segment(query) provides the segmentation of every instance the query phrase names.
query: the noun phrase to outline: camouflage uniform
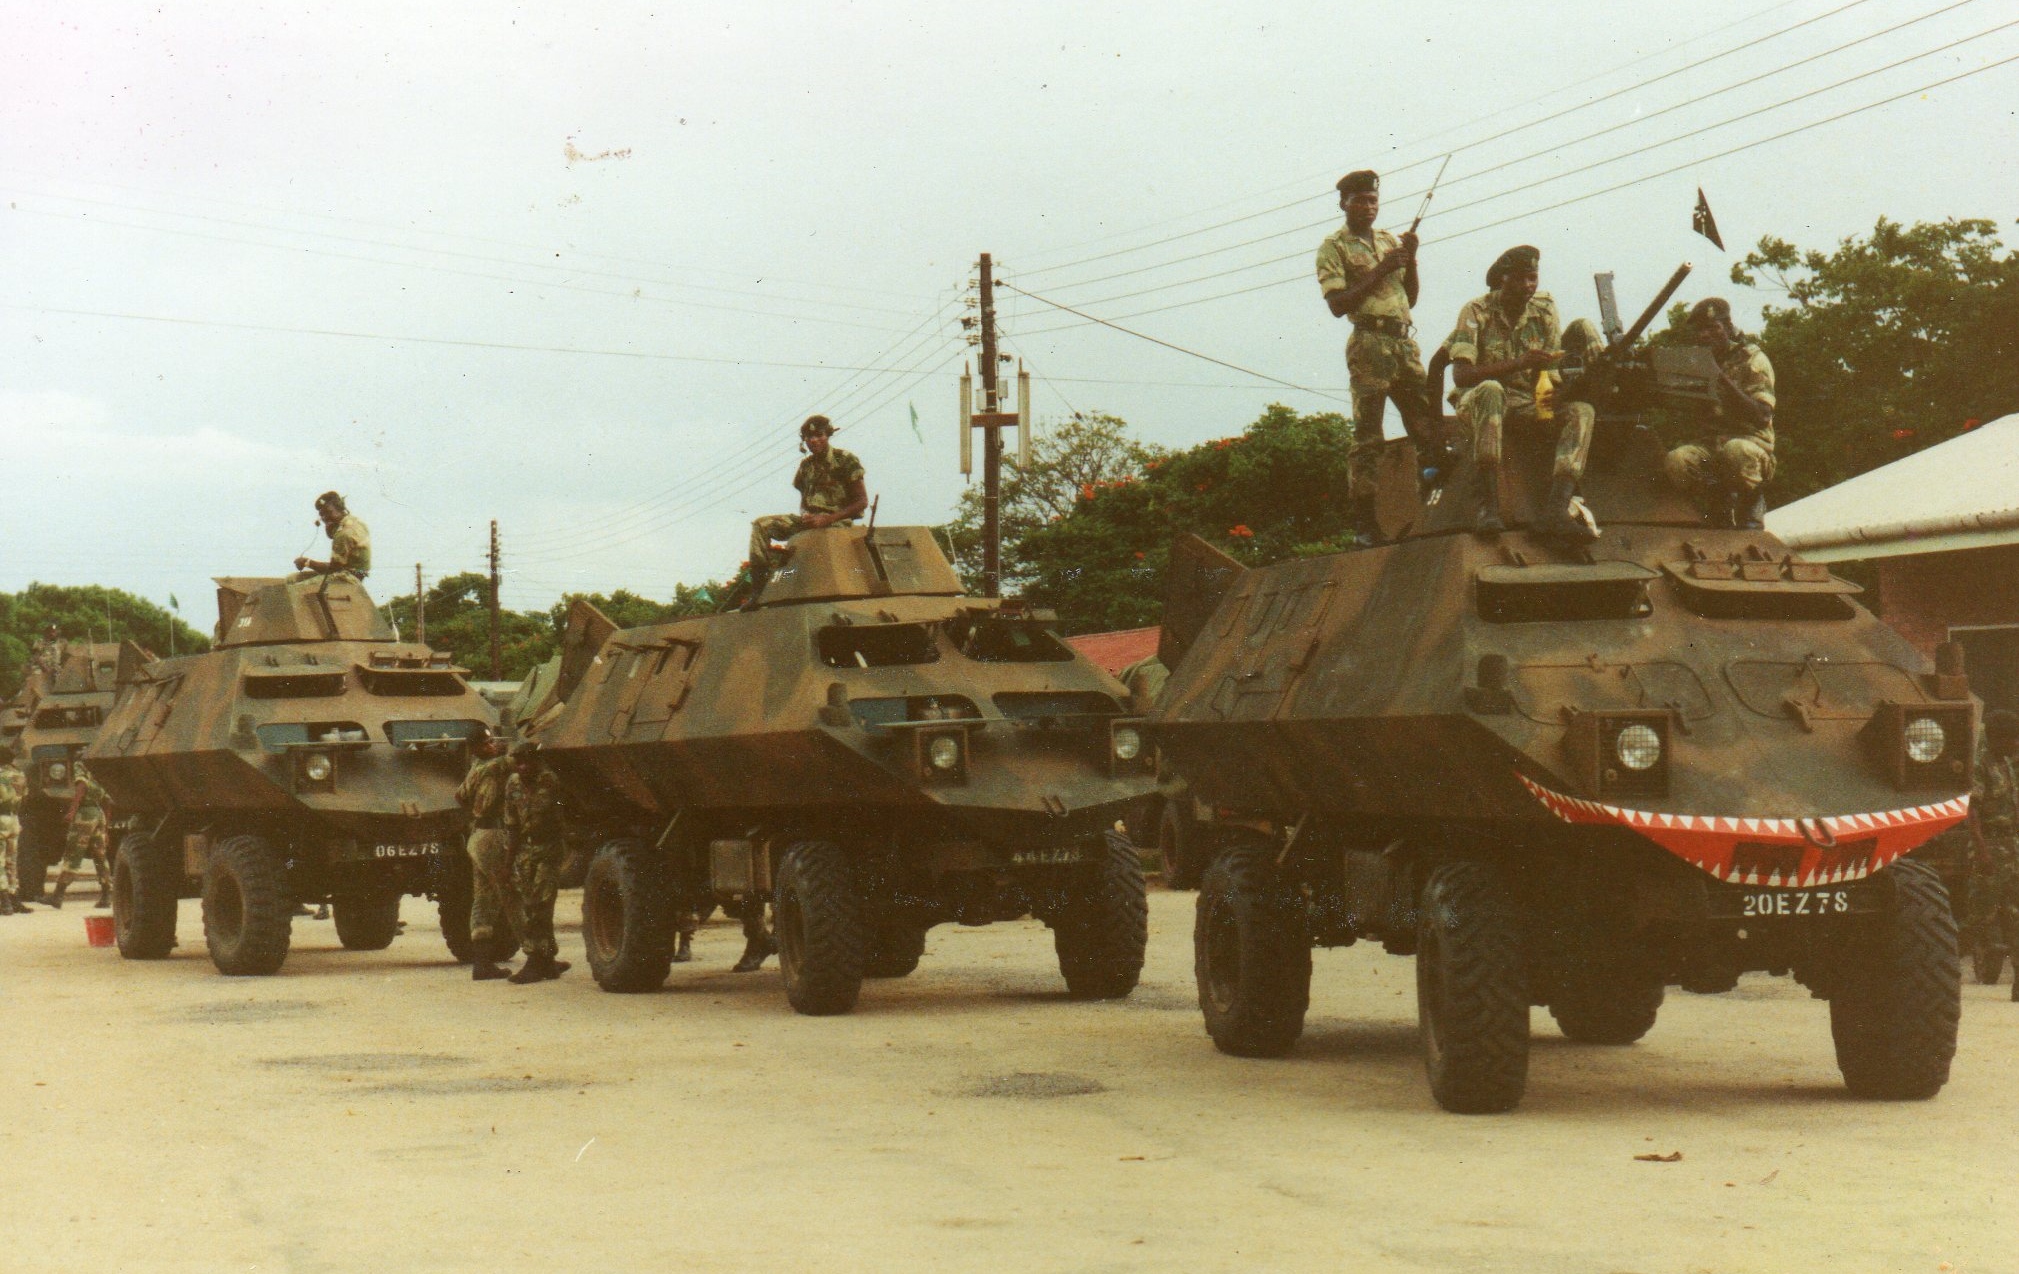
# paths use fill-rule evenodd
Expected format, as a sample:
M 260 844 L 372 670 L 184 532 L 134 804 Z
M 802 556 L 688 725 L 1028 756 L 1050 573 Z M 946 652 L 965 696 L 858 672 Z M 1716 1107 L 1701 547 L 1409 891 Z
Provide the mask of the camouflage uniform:
M 1988 871 L 1981 862 L 1972 873 L 1968 929 L 1977 951 L 2019 954 L 2019 758 L 1985 749 L 1980 752 L 1976 768 L 1973 814 L 1989 860 Z
M 101 884 L 110 880 L 111 875 L 107 858 L 108 840 L 106 806 L 110 801 L 103 788 L 80 768 L 74 785 L 80 799 L 75 813 L 70 820 L 66 837 L 66 848 L 59 880 L 59 892 L 78 872 L 88 855 Z
M 331 533 L 331 545 L 328 571 L 301 570 L 289 576 L 289 583 L 313 579 L 326 574 L 333 579 L 345 579 L 351 582 L 363 582 L 371 568 L 370 534 L 366 524 L 353 513 L 347 512 Z
M 1390 274 L 1350 313 L 1353 329 L 1345 350 L 1353 406 L 1354 438 L 1348 458 L 1349 498 L 1358 499 L 1374 495 L 1379 445 L 1383 438 L 1382 419 L 1386 401 L 1392 398 L 1407 428 L 1427 413 L 1427 380 L 1419 349 L 1413 338 L 1413 322 L 1402 270 Z M 1387 253 L 1401 250 L 1398 239 L 1387 231 L 1373 230 L 1364 238 L 1343 227 L 1323 241 L 1316 255 L 1316 271 L 1321 294 L 1347 290 L 1367 276 Z
M 481 956 L 497 937 L 509 937 L 510 913 L 516 895 L 511 877 L 509 854 L 503 824 L 505 793 L 510 772 L 508 758 L 501 756 L 474 764 L 459 787 L 455 798 L 470 814 L 472 823 L 467 848 L 475 873 L 470 933 L 473 944 Z
M 784 541 L 805 528 L 806 515 L 832 513 L 848 506 L 853 485 L 864 478 L 864 468 L 855 455 L 830 445 L 822 456 L 809 454 L 799 463 L 792 484 L 801 493 L 801 512 L 796 515 L 767 515 L 753 520 L 748 558 L 753 570 L 766 571 L 776 568 L 784 560 L 771 546 L 773 541 Z M 854 519 L 844 519 L 830 525 L 850 525 Z
M 552 957 L 559 953 L 552 922 L 563 854 L 562 791 L 558 780 L 549 768 L 536 762 L 529 773 L 514 769 L 506 783 L 504 797 L 504 823 L 518 912 L 514 917 L 528 957 Z
M 1452 362 L 1471 361 L 1476 367 L 1507 361 L 1533 350 L 1561 352 L 1564 339 L 1553 297 L 1540 291 L 1533 296 L 1519 318 L 1510 322 L 1496 292 L 1466 302 L 1447 344 Z M 1540 428 L 1533 381 L 1525 372 L 1505 382 L 1483 379 L 1458 398 L 1459 415 L 1471 439 L 1476 464 L 1499 465 L 1503 454 L 1503 435 L 1507 420 L 1529 430 Z M 1584 472 L 1595 424 L 1595 411 L 1588 403 L 1559 403 L 1554 409 L 1559 427 L 1552 476 L 1577 482 Z
M 20 827 L 18 811 L 28 788 L 27 778 L 21 770 L 10 762 L 0 766 L 0 895 L 19 897 L 18 858 Z
M 1720 368 L 1747 397 L 1767 408 L 1770 421 L 1760 425 L 1721 403 L 1707 408 L 1699 422 L 1705 434 L 1697 441 L 1678 446 L 1667 454 L 1664 467 L 1672 486 L 1699 499 L 1719 490 L 1752 493 L 1771 480 L 1775 473 L 1774 434 L 1770 416 L 1776 402 L 1774 372 L 1770 361 L 1756 343 L 1736 340 L 1718 360 Z

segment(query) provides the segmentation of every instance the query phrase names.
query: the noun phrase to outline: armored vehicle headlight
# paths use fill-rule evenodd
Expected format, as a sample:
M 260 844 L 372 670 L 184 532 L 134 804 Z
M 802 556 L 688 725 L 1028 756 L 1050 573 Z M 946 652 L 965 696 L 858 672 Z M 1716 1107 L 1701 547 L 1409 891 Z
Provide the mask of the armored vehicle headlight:
M 49 781 L 61 782 L 69 776 L 69 768 L 66 763 L 59 761 L 50 763 L 47 770 Z
M 1661 758 L 1662 744 L 1659 734 L 1652 727 L 1642 724 L 1631 724 L 1619 731 L 1614 744 L 1614 751 L 1621 764 L 1633 771 L 1646 771 L 1656 765 Z
M 1916 764 L 1926 764 L 1934 761 L 1942 755 L 1946 747 L 1947 737 L 1943 727 L 1932 717 L 1923 716 L 1911 720 L 1904 729 L 1904 741 L 1907 756 Z
M 311 782 L 322 783 L 329 779 L 333 769 L 330 755 L 322 753 L 316 753 L 309 756 L 304 763 L 304 774 Z
M 1130 727 L 1119 727 L 1113 733 L 1113 750 L 1116 758 L 1123 761 L 1134 761 L 1141 753 L 1141 737 L 1138 731 Z
M 953 771 L 959 767 L 961 760 L 961 750 L 959 738 L 951 735 L 942 735 L 931 740 L 928 746 L 928 758 L 934 768 L 944 771 Z

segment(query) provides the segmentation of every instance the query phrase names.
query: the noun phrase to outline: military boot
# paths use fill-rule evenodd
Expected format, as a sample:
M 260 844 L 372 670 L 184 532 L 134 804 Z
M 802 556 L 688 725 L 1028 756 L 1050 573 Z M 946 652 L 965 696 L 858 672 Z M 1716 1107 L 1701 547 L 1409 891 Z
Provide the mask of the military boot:
M 111 908 L 111 896 L 110 885 L 108 881 L 101 880 L 99 896 L 94 905 L 94 910 L 105 910 Z
M 70 873 L 63 871 L 59 876 L 53 891 L 47 900 L 47 905 L 54 909 L 61 909 L 68 888 L 72 880 Z
M 1539 533 L 1560 539 L 1584 542 L 1589 542 L 1598 538 L 1596 527 L 1583 516 L 1575 502 L 1575 480 L 1566 476 L 1558 476 L 1553 481 L 1535 528 Z
M 774 940 L 767 934 L 751 936 L 747 940 L 744 952 L 732 971 L 739 973 L 754 972 L 760 970 L 767 958 L 776 952 L 776 945 Z
M 676 949 L 671 958 L 673 963 L 684 963 L 693 961 L 691 934 L 681 933 L 678 937 Z
M 0 916 L 8 916 L 17 914 L 17 907 L 12 894 L 0 893 Z
M 537 954 L 528 956 L 520 970 L 510 975 L 508 981 L 516 985 L 525 985 L 547 980 L 551 976 L 549 970 L 555 962 L 551 956 Z
M 1763 530 L 1766 507 L 1763 495 L 1757 491 L 1738 490 L 1730 493 L 1730 522 L 1733 529 Z
M 1478 507 L 1473 530 L 1479 534 L 1496 535 L 1505 530 L 1500 508 L 1500 489 L 1498 464 L 1480 463 L 1475 470 L 1475 482 Z
M 1376 498 L 1372 494 L 1354 497 L 1351 503 L 1351 519 L 1357 543 L 1360 547 L 1370 547 L 1382 543 L 1383 537 L 1376 513 Z
M 480 959 L 472 963 L 472 980 L 481 981 L 507 979 L 513 976 L 511 971 L 490 960 Z

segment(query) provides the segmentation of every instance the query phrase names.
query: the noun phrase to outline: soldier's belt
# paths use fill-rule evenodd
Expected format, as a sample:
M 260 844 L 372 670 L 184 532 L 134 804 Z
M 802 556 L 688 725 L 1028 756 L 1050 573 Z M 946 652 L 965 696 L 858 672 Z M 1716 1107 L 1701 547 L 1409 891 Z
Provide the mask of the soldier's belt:
M 1413 323 L 1389 316 L 1356 316 L 1351 319 L 1356 331 L 1404 339 L 1409 339 L 1413 334 L 1415 329 Z

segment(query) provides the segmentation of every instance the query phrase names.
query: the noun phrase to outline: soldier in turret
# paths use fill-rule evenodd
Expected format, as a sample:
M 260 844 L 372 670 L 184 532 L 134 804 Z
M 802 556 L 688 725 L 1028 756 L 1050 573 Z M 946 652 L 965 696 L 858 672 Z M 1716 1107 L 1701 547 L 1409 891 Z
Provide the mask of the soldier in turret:
M 348 510 L 342 496 L 332 489 L 317 497 L 315 507 L 325 532 L 331 540 L 331 557 L 326 561 L 301 556 L 295 559 L 296 573 L 288 577 L 291 583 L 325 576 L 335 579 L 361 583 L 369 573 L 371 562 L 370 533 L 364 522 Z
M 1775 472 L 1774 410 L 1776 402 L 1774 368 L 1757 343 L 1741 335 L 1734 325 L 1728 300 L 1712 297 L 1700 301 L 1690 310 L 1685 329 L 1693 342 L 1710 349 L 1719 366 L 1718 403 L 1706 405 L 1698 421 L 1703 436 L 1669 451 L 1664 464 L 1670 483 L 1699 502 L 1716 524 L 1755 530 L 1764 528 L 1765 501 L 1761 490 Z
M 753 521 L 749 549 L 749 567 L 753 586 L 759 586 L 784 560 L 772 542 L 786 540 L 801 531 L 851 523 L 869 507 L 863 465 L 852 453 L 832 446 L 833 424 L 825 415 L 809 416 L 800 427 L 801 447 L 808 453 L 795 472 L 792 485 L 800 492 L 800 513 L 762 516 Z

